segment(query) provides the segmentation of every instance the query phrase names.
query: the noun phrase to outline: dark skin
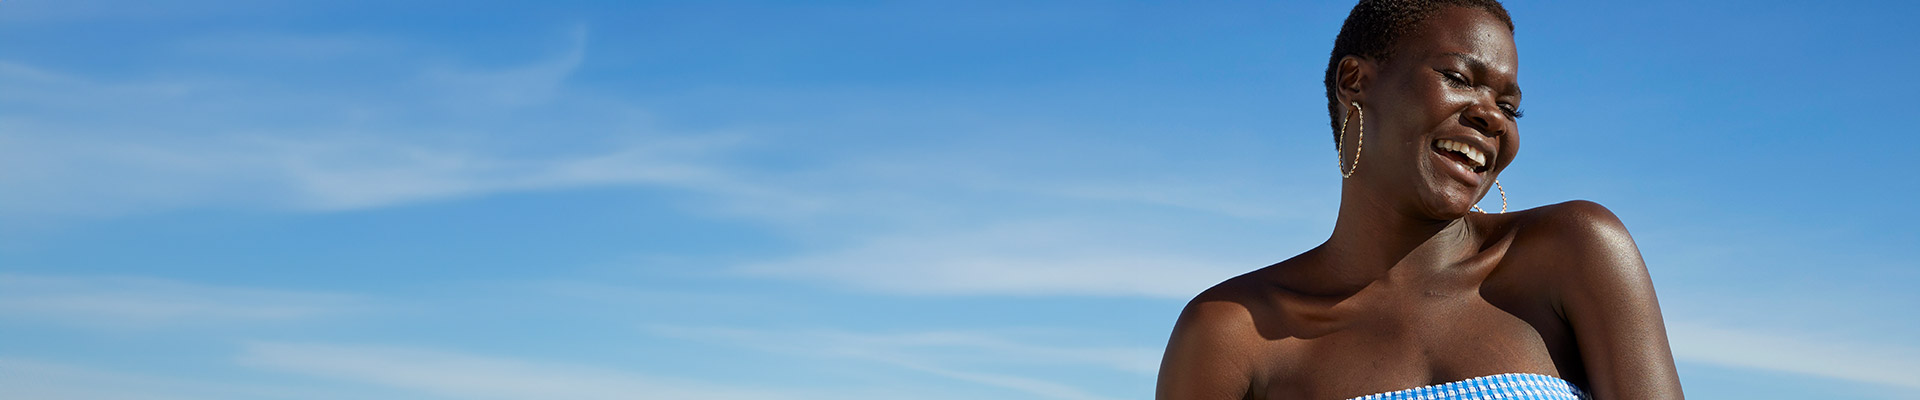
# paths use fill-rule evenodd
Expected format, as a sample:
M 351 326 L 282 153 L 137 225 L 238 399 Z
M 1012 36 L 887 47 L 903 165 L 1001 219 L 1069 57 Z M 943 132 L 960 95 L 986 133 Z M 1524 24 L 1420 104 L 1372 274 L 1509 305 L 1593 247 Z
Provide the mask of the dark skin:
M 1485 11 L 1450 7 L 1423 21 L 1415 34 L 1402 39 L 1388 61 L 1348 56 L 1337 65 L 1337 95 L 1343 104 L 1357 102 L 1364 106 L 1365 144 L 1360 146 L 1356 126 L 1348 129 L 1342 147 L 1362 153 L 1362 166 L 1344 182 L 1336 229 L 1325 243 L 1293 258 L 1225 281 L 1193 298 L 1178 319 L 1160 370 L 1157 398 L 1213 400 L 1262 399 L 1333 400 L 1517 371 L 1563 378 L 1600 399 L 1683 399 L 1651 279 L 1633 241 L 1617 217 L 1598 203 L 1575 201 L 1497 215 L 1469 212 L 1517 153 L 1518 61 L 1511 30 Z M 1441 139 L 1465 143 L 1487 154 L 1483 169 L 1435 148 Z M 1348 150 L 1341 165 L 1353 165 L 1354 151 Z

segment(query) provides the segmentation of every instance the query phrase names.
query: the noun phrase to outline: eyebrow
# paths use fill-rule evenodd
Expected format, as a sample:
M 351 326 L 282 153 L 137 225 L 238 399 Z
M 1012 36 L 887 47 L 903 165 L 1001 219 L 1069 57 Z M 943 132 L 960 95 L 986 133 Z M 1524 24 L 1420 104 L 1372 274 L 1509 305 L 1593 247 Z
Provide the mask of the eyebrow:
M 1490 70 L 1489 65 L 1479 59 L 1464 53 L 1452 52 L 1442 54 L 1453 57 L 1467 64 L 1469 68 L 1481 71 Z M 1502 90 L 1510 91 L 1516 96 L 1521 96 L 1522 92 L 1517 83 L 1513 82 L 1509 82 Z

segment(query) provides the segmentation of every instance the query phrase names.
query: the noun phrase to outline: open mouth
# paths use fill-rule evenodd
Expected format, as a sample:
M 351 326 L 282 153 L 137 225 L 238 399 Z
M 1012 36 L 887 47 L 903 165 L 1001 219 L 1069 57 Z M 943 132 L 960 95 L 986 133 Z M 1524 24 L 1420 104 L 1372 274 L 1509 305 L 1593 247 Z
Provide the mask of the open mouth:
M 1466 166 L 1475 173 L 1485 172 L 1488 168 L 1485 154 L 1464 143 L 1446 139 L 1439 139 L 1434 142 L 1433 148 L 1444 156 Z

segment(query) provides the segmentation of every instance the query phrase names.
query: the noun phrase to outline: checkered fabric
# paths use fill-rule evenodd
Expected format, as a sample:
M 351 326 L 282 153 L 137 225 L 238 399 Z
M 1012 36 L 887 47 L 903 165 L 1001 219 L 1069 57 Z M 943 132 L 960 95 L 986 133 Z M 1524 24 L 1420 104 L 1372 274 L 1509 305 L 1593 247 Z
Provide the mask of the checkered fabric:
M 1588 396 L 1576 387 L 1561 379 L 1545 375 L 1524 373 L 1509 373 L 1479 377 L 1447 383 L 1357 397 L 1351 400 L 1590 400 Z

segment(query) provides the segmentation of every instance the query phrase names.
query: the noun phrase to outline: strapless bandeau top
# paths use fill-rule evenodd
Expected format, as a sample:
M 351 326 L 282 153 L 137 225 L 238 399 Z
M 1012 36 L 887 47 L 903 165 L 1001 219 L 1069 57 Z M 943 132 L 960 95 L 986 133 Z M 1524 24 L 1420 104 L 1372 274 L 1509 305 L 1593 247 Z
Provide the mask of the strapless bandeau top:
M 1588 395 L 1570 383 L 1552 376 L 1526 373 L 1507 373 L 1473 378 L 1452 382 L 1357 397 L 1351 400 L 1589 400 Z

